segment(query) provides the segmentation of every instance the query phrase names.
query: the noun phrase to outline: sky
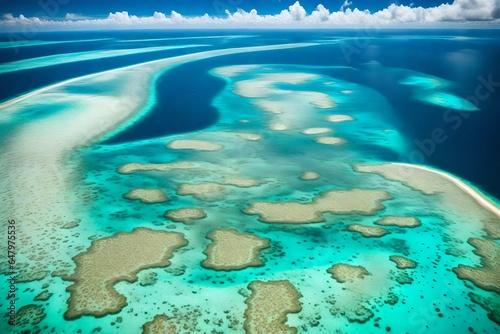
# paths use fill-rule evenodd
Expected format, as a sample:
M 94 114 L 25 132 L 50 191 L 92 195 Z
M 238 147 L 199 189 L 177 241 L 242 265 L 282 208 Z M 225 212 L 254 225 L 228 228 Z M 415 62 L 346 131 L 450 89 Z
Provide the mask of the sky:
M 33 16 L 39 12 L 44 4 L 59 3 L 61 8 L 55 16 L 62 17 L 67 13 L 77 13 L 83 16 L 96 17 L 105 17 L 111 12 L 127 11 L 131 14 L 144 16 L 151 15 L 156 11 L 166 13 L 173 10 L 186 16 L 201 15 L 207 14 L 212 15 L 223 15 L 226 9 L 233 11 L 240 8 L 248 12 L 255 8 L 261 14 L 275 14 L 295 3 L 296 0 L 144 0 L 140 1 L 134 0 L 105 1 L 99 0 L 17 0 L 0 0 L 0 14 L 10 13 L 16 16 L 22 14 L 26 16 Z M 357 0 L 353 7 L 363 10 L 378 11 L 393 3 L 405 5 L 410 5 L 428 7 L 439 5 L 444 1 L 436 0 L 403 0 L 399 1 L 379 0 Z M 308 11 L 313 11 L 320 3 L 331 10 L 339 10 L 345 0 L 301 0 L 300 4 Z
M 252 28 L 270 28 L 274 27 L 293 28 L 318 28 L 369 25 L 377 24 L 386 26 L 395 25 L 434 25 L 454 23 L 465 24 L 500 26 L 500 0 L 450 0 L 446 2 L 438 0 L 290 0 L 123 0 L 112 1 L 90 0 L 0 0 L 0 31 L 11 31 L 26 29 L 55 30 L 104 29 L 208 27 L 213 28 L 235 27 Z

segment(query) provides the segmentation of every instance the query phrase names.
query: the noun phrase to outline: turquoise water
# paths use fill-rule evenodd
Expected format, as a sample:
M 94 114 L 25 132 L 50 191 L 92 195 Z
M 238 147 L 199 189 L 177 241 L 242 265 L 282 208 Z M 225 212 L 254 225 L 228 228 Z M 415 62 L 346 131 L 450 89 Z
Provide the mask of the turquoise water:
M 94 74 L 28 97 L 0 110 L 2 148 L 0 205 L 2 216 L 17 220 L 17 270 L 20 276 L 48 271 L 30 282 L 18 282 L 16 308 L 32 304 L 42 307 L 45 317 L 38 323 L 29 322 L 12 327 L 2 320 L 0 332 L 91 333 L 99 328 L 101 333 L 142 333 L 142 326 L 159 313 L 174 319 L 179 333 L 243 333 L 249 282 L 287 280 L 300 292 L 301 311 L 287 316 L 286 324 L 301 333 L 458 332 L 495 333 L 498 329 L 498 319 L 487 315 L 499 301 L 498 292 L 485 290 L 470 281 L 459 279 L 452 269 L 460 265 L 479 267 L 484 263 L 467 241 L 470 237 L 491 241 L 498 246 L 497 235 L 486 236 L 485 227 L 488 220 L 497 232 L 500 219 L 456 187 L 431 195 L 374 173 L 356 172 L 355 165 L 405 162 L 415 148 L 411 119 L 435 123 L 432 113 L 442 115 L 449 106 L 471 114 L 463 122 L 493 112 L 485 103 L 477 108 L 460 107 L 470 91 L 452 78 L 394 64 L 377 64 L 377 70 L 318 55 L 318 59 L 305 61 L 301 56 L 314 54 L 325 45 L 297 45 L 294 49 L 232 51 L 217 38 L 207 39 L 220 41 L 203 51 L 226 49 L 234 54 L 197 54 L 188 49 L 182 51 L 186 58 L 162 59 L 152 64 L 135 57 L 138 66 Z M 74 256 L 86 252 L 93 242 L 139 228 L 183 233 L 189 244 L 173 253 L 169 266 L 141 270 L 137 281 L 116 283 L 113 287 L 127 298 L 127 304 L 116 313 L 95 317 L 87 314 L 71 321 L 64 318 L 70 293 L 66 290 L 73 282 L 60 277 L 75 272 Z M 323 213 L 324 222 L 311 224 L 268 224 L 260 216 L 242 213 L 253 202 L 289 202 L 310 203 L 324 191 L 353 189 L 386 190 L 392 197 L 370 214 L 355 212 L 348 214 Z M 259 252 L 264 266 L 222 272 L 202 267 L 210 231 L 221 228 L 250 233 L 270 240 L 270 247 Z M 352 224 L 372 225 L 383 216 L 413 216 L 423 225 L 413 228 L 386 226 L 390 233 L 380 238 L 367 238 L 346 228 Z M 209 199 L 179 194 L 181 184 L 221 183 L 234 177 L 260 181 L 250 188 L 224 184 L 222 193 L 209 193 Z M 367 268 L 370 276 L 339 284 L 326 270 L 339 262 Z M 119 173 L 119 167 L 133 162 L 147 164 L 190 162 L 195 167 L 160 171 L 138 171 L 127 174 Z M 170 200 L 152 205 L 122 197 L 133 188 L 161 189 Z M 166 211 L 186 207 L 203 209 L 208 217 L 189 223 L 174 222 L 163 215 Z M 200 140 L 223 145 L 219 151 L 173 150 L 166 146 L 174 140 Z M 397 254 L 418 262 L 415 269 L 398 269 L 388 258 Z M 254 41 L 229 37 L 223 41 L 233 47 L 251 46 Z M 471 301 L 470 292 L 493 299 L 487 308 Z M 343 138 L 342 145 L 325 145 L 314 140 L 323 137 Z M 319 179 L 306 181 L 299 178 L 305 170 L 319 173 Z M 471 142 L 496 142 L 487 130 Z M 32 300 L 45 289 L 53 294 L 47 302 Z M 372 314 L 356 322 L 354 314 L 364 307 Z M 328 129 L 329 133 L 308 135 L 301 132 L 310 128 Z M 350 115 L 351 121 L 330 122 L 330 115 Z M 157 274 L 153 285 L 140 285 L 149 273 Z M 445 134 L 456 139 L 469 133 L 459 130 Z M 259 141 L 242 138 L 241 134 L 260 135 Z M 387 93 L 387 88 L 401 87 L 400 95 Z M 457 176 L 481 190 L 466 174 Z M 273 35 L 266 41 L 269 46 L 282 37 Z M 499 181 L 490 175 L 492 194 Z M 410 277 L 411 284 L 401 284 L 397 278 Z M 319 31 L 308 36 L 317 40 L 324 37 Z M 63 225 L 77 220 L 76 227 L 63 229 Z M 498 208 L 496 195 L 485 195 Z M 0 293 L 6 295 L 8 286 L 2 283 Z M 2 273 L 7 273 L 7 263 L 2 259 Z M 472 146 L 463 146 L 455 151 L 472 150 Z M 470 164 L 455 157 L 454 164 Z M 418 109 L 421 115 L 405 115 Z M 377 84 L 369 79 L 376 72 Z M 397 303 L 387 301 L 397 295 Z

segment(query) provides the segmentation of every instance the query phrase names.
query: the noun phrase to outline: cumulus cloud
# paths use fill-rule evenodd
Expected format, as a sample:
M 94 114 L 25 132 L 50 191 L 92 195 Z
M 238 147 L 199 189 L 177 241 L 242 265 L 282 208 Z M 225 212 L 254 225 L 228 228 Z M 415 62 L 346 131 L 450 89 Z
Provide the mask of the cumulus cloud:
M 110 13 L 106 18 L 96 19 L 82 17 L 76 14 L 67 14 L 64 20 L 49 19 L 40 17 L 26 17 L 22 15 L 15 17 L 11 14 L 4 14 L 0 21 L 0 30 L 8 31 L 26 29 L 52 30 L 69 29 L 91 29 L 172 28 L 198 28 L 202 27 L 213 28 L 271 28 L 275 27 L 290 28 L 312 28 L 345 27 L 373 25 L 385 26 L 398 25 L 433 25 L 453 22 L 457 23 L 476 22 L 499 25 L 500 21 L 500 0 L 455 0 L 451 3 L 447 3 L 428 8 L 391 4 L 386 8 L 376 12 L 347 8 L 353 4 L 346 0 L 339 11 L 330 12 L 324 5 L 319 4 L 311 13 L 307 13 L 298 1 L 276 15 L 261 15 L 254 9 L 249 12 L 239 9 L 234 12 L 226 10 L 224 17 L 204 15 L 200 16 L 184 16 L 180 13 L 173 11 L 169 14 L 156 12 L 151 16 L 140 16 L 132 15 L 125 11 Z

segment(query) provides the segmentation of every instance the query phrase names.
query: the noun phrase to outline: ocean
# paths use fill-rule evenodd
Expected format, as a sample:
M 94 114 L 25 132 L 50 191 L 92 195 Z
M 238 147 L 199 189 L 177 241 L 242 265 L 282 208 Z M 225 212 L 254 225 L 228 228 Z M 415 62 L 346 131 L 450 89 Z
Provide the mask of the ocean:
M 38 33 L 33 39 L 20 41 L 14 34 L 0 34 L 0 186 L 0 213 L 17 224 L 17 260 L 17 326 L 0 323 L 0 332 L 72 332 L 139 333 L 162 323 L 183 333 L 244 333 L 264 325 L 253 319 L 275 316 L 278 328 L 305 333 L 438 332 L 469 328 L 477 332 L 493 332 L 499 329 L 497 265 L 500 186 L 500 112 L 500 37 L 497 30 L 365 29 L 353 30 L 255 30 L 117 31 Z M 161 240 L 175 236 L 187 241 L 158 251 L 164 258 L 152 254 Z M 9 276 L 8 259 L 1 259 L 0 271 Z M 10 287 L 0 284 L 2 296 Z M 273 301 L 282 306 L 273 310 Z

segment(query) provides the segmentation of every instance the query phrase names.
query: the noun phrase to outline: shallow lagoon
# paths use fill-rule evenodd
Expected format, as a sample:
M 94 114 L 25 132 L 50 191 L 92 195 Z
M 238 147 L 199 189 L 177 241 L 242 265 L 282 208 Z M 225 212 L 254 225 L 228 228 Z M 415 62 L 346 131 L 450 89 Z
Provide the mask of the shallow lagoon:
M 406 163 L 415 146 L 415 133 L 423 133 L 447 111 L 443 106 L 417 102 L 414 97 L 436 88 L 463 99 L 471 92 L 466 84 L 438 71 L 420 71 L 393 63 L 359 59 L 348 65 L 337 46 L 303 44 L 293 48 L 262 51 L 248 49 L 193 55 L 173 60 L 144 63 L 135 55 L 126 61 L 140 65 L 78 79 L 3 105 L 2 126 L 5 141 L 2 147 L 2 215 L 15 218 L 18 225 L 18 309 L 25 324 L 16 330 L 31 329 L 92 332 L 96 327 L 106 333 L 146 331 L 153 325 L 185 332 L 251 332 L 266 325 L 254 319 L 272 318 L 282 330 L 312 333 L 393 331 L 398 332 L 450 331 L 456 328 L 472 328 L 477 332 L 494 332 L 499 327 L 493 311 L 498 303 L 498 282 L 477 274 L 477 280 L 460 279 L 454 270 L 460 266 L 481 267 L 498 252 L 498 206 L 494 195 L 483 195 L 479 184 L 495 195 L 499 180 L 490 174 L 487 183 L 472 184 L 474 198 L 465 190 L 470 181 L 487 179 L 483 175 L 467 178 L 474 169 L 458 153 L 473 150 L 472 142 L 496 142 L 487 128 L 448 158 L 448 163 L 465 172 L 454 176 L 455 184 L 431 171 L 384 163 Z M 86 275 L 98 277 L 90 271 L 129 262 L 130 276 L 111 278 L 110 288 L 127 299 L 117 297 L 117 307 L 109 309 L 90 291 L 78 288 L 86 276 L 77 274 L 75 256 L 91 258 L 93 254 L 99 259 Z M 252 255 L 245 269 L 217 270 L 203 266 L 214 240 L 207 237 L 221 230 L 236 230 L 257 243 L 223 244 L 222 249 L 245 246 Z M 159 254 L 140 255 L 149 245 L 136 228 L 152 229 L 159 240 L 173 232 L 182 233 L 188 245 L 178 245 L 166 259 L 153 258 Z M 463 142 L 473 124 L 487 124 L 493 111 L 488 100 L 462 119 L 463 128 L 446 131 L 452 143 Z M 123 196 L 135 188 L 160 190 L 168 200 L 155 203 Z M 385 216 L 416 217 L 422 224 L 414 227 L 382 226 L 375 223 Z M 228 38 L 203 51 L 256 44 L 256 39 Z M 165 212 L 186 208 L 197 208 L 205 214 L 172 221 Z M 399 269 L 389 257 L 397 255 L 417 262 L 415 268 Z M 455 83 L 430 87 L 425 80 L 415 83 L 415 76 Z M 302 43 L 321 39 L 325 32 L 298 35 Z M 283 43 L 284 35 L 263 35 L 267 45 Z M 490 252 L 474 251 L 475 239 L 488 241 Z M 280 291 L 279 311 L 269 306 L 273 289 Z M 379 236 L 355 231 L 360 224 L 367 231 L 386 230 Z M 480 52 L 487 47 L 474 39 L 467 44 Z M 276 220 L 271 212 L 276 204 L 285 208 Z M 48 300 L 32 300 L 44 290 L 52 294 Z M 104 255 L 99 258 L 99 250 L 117 253 L 118 261 Z M 306 211 L 316 216 L 312 221 L 296 219 Z M 78 307 L 68 312 L 68 299 L 76 300 Z M 318 173 L 310 181 L 301 177 L 304 172 Z M 443 159 L 439 150 L 428 159 Z M 320 200 L 329 191 L 335 200 Z M 218 261 L 234 261 L 219 254 Z M 43 105 L 43 114 L 32 108 Z M 498 272 L 494 265 L 483 270 Z M 452 173 L 440 164 L 433 166 Z

